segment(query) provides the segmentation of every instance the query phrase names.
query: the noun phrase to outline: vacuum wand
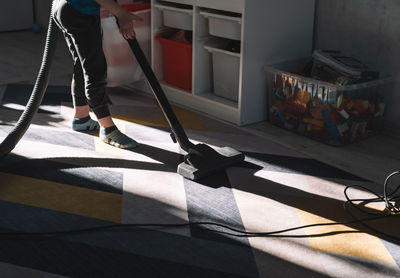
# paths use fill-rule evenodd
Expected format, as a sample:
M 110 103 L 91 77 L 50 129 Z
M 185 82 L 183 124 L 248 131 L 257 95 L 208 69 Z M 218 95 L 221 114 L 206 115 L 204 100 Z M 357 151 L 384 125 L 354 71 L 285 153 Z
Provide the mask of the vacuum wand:
M 172 139 L 178 142 L 182 149 L 186 151 L 187 153 L 183 162 L 178 165 L 177 173 L 191 180 L 196 180 L 202 177 L 206 176 L 233 165 L 244 161 L 244 155 L 236 150 L 229 147 L 214 149 L 205 144 L 199 144 L 195 145 L 190 142 L 184 130 L 180 124 L 172 108 L 167 99 L 163 90 L 145 56 L 136 38 L 127 40 L 152 89 L 155 96 L 172 130 Z
M 160 106 L 172 130 L 173 136 L 173 140 L 176 139 L 183 150 L 187 151 L 194 146 L 189 140 L 186 134 L 178 120 L 159 83 L 143 52 L 136 38 L 128 40 L 128 42 L 134 54 L 146 77 Z

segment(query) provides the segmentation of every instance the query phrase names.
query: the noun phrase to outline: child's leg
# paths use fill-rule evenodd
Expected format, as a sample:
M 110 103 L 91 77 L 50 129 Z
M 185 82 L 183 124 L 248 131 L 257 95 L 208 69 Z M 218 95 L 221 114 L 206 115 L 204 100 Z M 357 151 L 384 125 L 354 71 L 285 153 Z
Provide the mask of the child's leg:
M 65 32 L 63 32 L 67 44 L 73 59 L 74 66 L 72 79 L 71 86 L 71 91 L 73 103 L 74 111 L 74 118 L 72 122 L 72 129 L 78 131 L 99 130 L 99 123 L 91 119 L 89 115 L 89 106 L 85 94 L 85 85 L 83 72 L 79 57 L 75 48 L 71 37 Z
M 75 109 L 75 117 L 80 118 L 85 117 L 89 115 L 89 109 L 87 101 L 85 94 L 85 85 L 84 76 L 81 63 L 80 62 L 79 57 L 75 48 L 71 37 L 64 31 L 64 36 L 67 44 L 72 56 L 73 60 L 73 73 L 71 85 L 71 90 L 73 105 Z
M 74 118 L 72 122 L 72 129 L 77 131 L 90 130 L 95 130 L 99 129 L 99 124 L 95 121 L 90 118 L 89 113 L 90 109 L 85 95 L 85 84 L 82 66 L 80 62 L 79 57 L 74 45 L 73 40 L 59 20 L 59 9 L 62 5 L 62 1 L 55 2 L 53 7 L 59 7 L 52 10 L 54 20 L 61 30 L 63 34 L 68 47 L 70 52 L 73 59 L 73 73 L 71 83 L 71 93 L 73 102 L 74 112 Z
M 101 139 L 105 142 L 123 148 L 132 148 L 137 146 L 137 142 L 121 133 L 115 126 L 112 120 L 108 106 L 105 88 L 106 82 L 107 65 L 102 46 L 103 40 L 100 19 L 100 15 L 86 15 L 79 12 L 73 8 L 66 1 L 53 13 L 56 19 L 69 36 L 81 63 L 84 79 L 86 100 L 88 104 L 97 117 L 102 128 L 100 134 Z
M 66 38 L 69 42 L 73 51 L 74 63 L 75 66 L 74 73 L 78 73 L 75 86 L 77 90 L 81 90 L 82 80 L 78 78 L 83 76 L 85 96 L 88 104 L 99 119 L 110 116 L 105 90 L 107 66 L 102 47 L 102 33 L 99 15 L 89 15 L 83 14 L 74 9 L 71 5 L 66 2 L 61 0 L 57 10 L 54 13 L 54 18 L 67 34 Z M 80 63 L 82 72 L 80 72 L 78 59 Z
M 75 40 L 71 42 L 75 42 L 75 47 L 80 49 L 76 53 L 78 58 L 75 64 L 77 69 L 76 73 L 77 77 L 75 80 L 75 90 L 77 91 L 82 89 L 78 86 L 83 86 L 84 92 L 86 92 L 85 99 L 90 106 L 103 127 L 110 127 L 114 125 L 108 109 L 108 103 L 105 90 L 107 66 L 102 47 L 102 35 L 99 22 L 99 28 L 92 29 L 90 36 L 89 35 L 84 38 L 75 35 Z M 86 43 L 88 38 L 90 38 L 90 43 Z M 75 108 L 76 113 L 80 111 Z M 81 59 L 83 63 L 80 62 Z

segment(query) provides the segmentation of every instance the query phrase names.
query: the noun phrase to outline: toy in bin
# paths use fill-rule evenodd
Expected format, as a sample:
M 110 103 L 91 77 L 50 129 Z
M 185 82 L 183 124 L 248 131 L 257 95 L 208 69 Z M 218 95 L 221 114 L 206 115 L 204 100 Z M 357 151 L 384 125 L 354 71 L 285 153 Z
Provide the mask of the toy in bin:
M 383 121 L 384 105 L 383 99 L 379 93 L 378 87 L 364 88 L 360 93 L 345 90 L 346 86 L 340 86 L 293 74 L 280 72 L 275 72 L 270 107 L 270 122 L 295 132 L 329 144 L 338 146 L 347 144 L 377 132 Z

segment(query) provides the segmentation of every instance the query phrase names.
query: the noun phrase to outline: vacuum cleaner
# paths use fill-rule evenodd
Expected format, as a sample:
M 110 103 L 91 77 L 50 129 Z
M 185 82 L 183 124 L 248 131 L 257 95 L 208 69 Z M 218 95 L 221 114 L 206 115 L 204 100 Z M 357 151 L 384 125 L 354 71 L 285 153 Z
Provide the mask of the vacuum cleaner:
M 160 106 L 162 111 L 168 122 L 171 129 L 171 137 L 174 142 L 179 144 L 182 149 L 187 153 L 184 157 L 184 161 L 177 166 L 177 173 L 190 180 L 197 180 L 244 161 L 244 154 L 232 148 L 228 147 L 218 148 L 214 149 L 207 145 L 202 143 L 195 145 L 188 138 L 184 130 L 178 120 L 163 90 L 145 56 L 136 38 L 127 40 L 129 45 L 144 73 Z M 51 63 L 55 52 L 58 29 L 50 15 L 50 20 L 42 63 L 32 94 L 25 109 L 15 127 L 0 145 L 0 157 L 7 155 L 16 145 L 25 133 L 29 126 L 41 103 L 48 84 Z

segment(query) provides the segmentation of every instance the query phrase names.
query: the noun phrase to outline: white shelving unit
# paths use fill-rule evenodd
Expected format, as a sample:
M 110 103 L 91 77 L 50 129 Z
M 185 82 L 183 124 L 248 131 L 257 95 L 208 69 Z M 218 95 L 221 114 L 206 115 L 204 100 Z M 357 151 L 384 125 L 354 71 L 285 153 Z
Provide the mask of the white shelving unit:
M 170 0 L 164 1 L 152 0 L 152 21 L 151 26 L 152 48 L 152 66 L 169 100 L 173 103 L 239 125 L 245 125 L 265 120 L 267 115 L 265 74 L 262 68 L 267 64 L 306 57 L 311 54 L 314 16 L 314 0 L 304 0 L 300 1 L 290 0 Z M 174 26 L 181 29 L 192 30 L 193 34 L 192 73 L 192 89 L 188 91 L 167 84 L 164 79 L 164 66 L 162 44 L 154 38 Z M 221 55 L 230 55 L 231 60 L 236 58 L 239 74 L 232 73 L 233 78 L 229 78 L 229 73 L 234 70 L 231 64 L 226 66 L 227 76 L 222 82 L 233 82 L 229 88 L 237 88 L 237 98 L 225 97 L 214 93 L 214 68 L 223 69 L 224 65 L 213 67 L 213 59 L 210 49 L 214 49 Z M 240 41 L 240 52 L 230 52 L 220 46 L 228 44 L 227 37 Z M 164 11 L 173 11 L 175 15 L 164 20 Z M 150 92 L 147 85 L 140 88 Z

